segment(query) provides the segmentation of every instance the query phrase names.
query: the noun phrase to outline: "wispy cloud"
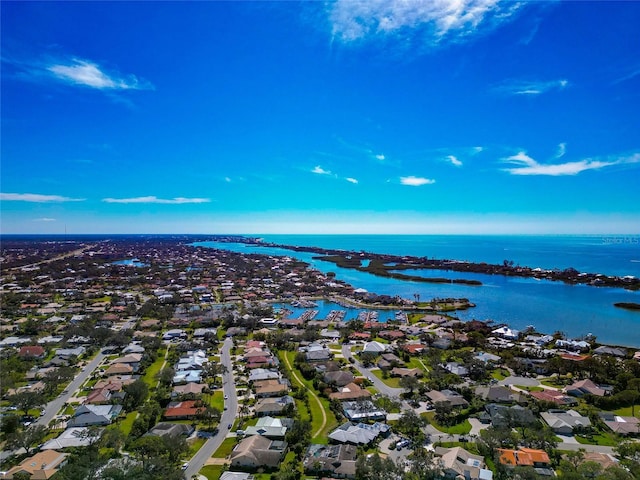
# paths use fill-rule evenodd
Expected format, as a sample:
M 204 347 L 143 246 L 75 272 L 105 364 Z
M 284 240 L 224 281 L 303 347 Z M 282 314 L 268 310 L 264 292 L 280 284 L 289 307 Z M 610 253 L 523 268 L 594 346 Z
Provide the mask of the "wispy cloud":
M 316 165 L 311 171 L 312 173 L 322 175 L 332 175 L 332 173 L 330 170 L 326 170 L 321 167 L 322 166 Z
M 557 150 L 555 157 L 555 158 L 559 158 L 563 157 L 566 153 L 566 144 L 567 143 L 563 142 L 558 145 Z
M 523 150 L 517 154 L 503 160 L 515 166 L 503 170 L 513 175 L 536 175 L 557 176 L 576 175 L 582 172 L 590 170 L 597 170 L 606 167 L 625 164 L 640 163 L 640 152 L 629 156 L 620 156 L 604 160 L 592 159 L 585 159 L 557 164 L 541 164 L 528 155 Z
M 640 75 L 640 66 L 636 65 L 634 68 L 624 75 L 614 80 L 611 84 L 614 85 L 621 83 L 634 78 Z
M 329 4 L 328 13 L 333 38 L 347 43 L 376 38 L 415 39 L 423 44 L 434 45 L 446 40 L 457 41 L 465 39 L 478 32 L 490 30 L 507 21 L 523 6 L 523 2 L 516 2 L 496 0 L 436 0 L 422 1 L 392 0 L 339 0 Z
M 445 157 L 445 160 L 451 164 L 457 167 L 461 167 L 463 164 L 463 162 L 459 160 L 456 156 L 452 155 L 447 155 L 449 156 Z
M 400 184 L 408 186 L 420 186 L 434 184 L 436 180 L 422 177 L 410 176 L 400 177 Z
M 19 78 L 37 81 L 57 81 L 71 86 L 84 87 L 109 92 L 129 90 L 151 90 L 155 87 L 151 83 L 132 74 L 123 74 L 114 69 L 105 67 L 93 61 L 76 57 L 59 56 L 55 58 L 17 60 L 9 57 L 3 57 L 3 62 L 14 68 Z
M 42 217 L 44 218 L 37 218 L 32 221 L 41 222 L 53 222 L 58 221 L 54 218 Z
M 101 90 L 140 90 L 153 88 L 150 83 L 139 79 L 134 75 L 123 75 L 118 72 L 108 72 L 96 63 L 86 60 L 73 58 L 65 62 L 55 63 L 47 66 L 46 68 L 53 76 L 62 81 L 69 84 L 93 88 Z
M 194 198 L 176 197 L 172 199 L 162 199 L 155 196 L 142 196 L 144 197 L 122 198 L 105 198 L 101 201 L 108 203 L 129 204 L 194 204 L 209 203 L 211 200 L 207 198 Z
M 543 81 L 534 81 L 512 80 L 507 81 L 493 88 L 496 92 L 508 95 L 530 96 L 534 96 L 553 91 L 563 90 L 570 85 L 569 81 L 565 79 L 557 79 L 559 80 Z
M 384 161 L 386 157 L 385 156 L 384 154 L 377 154 L 376 153 L 375 158 L 380 161 Z
M 49 195 L 26 193 L 0 193 L 0 201 L 19 201 L 35 203 L 49 203 L 76 202 L 83 201 L 86 199 L 79 199 L 56 195 Z
M 359 183 L 357 179 L 350 177 L 346 177 L 345 179 L 346 181 L 354 184 L 358 184 Z

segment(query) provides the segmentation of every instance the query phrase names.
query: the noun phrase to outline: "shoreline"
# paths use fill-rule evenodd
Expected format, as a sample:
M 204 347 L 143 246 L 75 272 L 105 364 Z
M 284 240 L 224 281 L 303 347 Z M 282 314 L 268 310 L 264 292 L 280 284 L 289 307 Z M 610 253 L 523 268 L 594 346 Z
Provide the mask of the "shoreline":
M 243 243 L 249 245 L 283 249 L 299 252 L 314 253 L 320 255 L 317 259 L 332 262 L 332 258 L 322 258 L 322 256 L 353 259 L 358 258 L 378 261 L 384 264 L 393 263 L 404 265 L 399 269 L 406 268 L 433 270 L 447 270 L 480 274 L 509 276 L 557 281 L 572 285 L 580 284 L 597 287 L 620 288 L 631 291 L 640 291 L 640 278 L 631 276 L 620 277 L 595 273 L 580 272 L 572 268 L 567 268 L 563 270 L 534 268 L 514 264 L 505 260 L 503 264 L 492 264 L 481 262 L 473 262 L 448 259 L 430 259 L 426 257 L 406 256 L 359 251 L 279 244 L 272 242 L 265 242 L 262 238 L 237 236 L 235 237 L 221 237 L 214 240 L 223 243 Z M 345 265 L 338 265 L 344 268 L 356 269 L 347 262 Z M 426 277 L 416 277 L 422 279 Z

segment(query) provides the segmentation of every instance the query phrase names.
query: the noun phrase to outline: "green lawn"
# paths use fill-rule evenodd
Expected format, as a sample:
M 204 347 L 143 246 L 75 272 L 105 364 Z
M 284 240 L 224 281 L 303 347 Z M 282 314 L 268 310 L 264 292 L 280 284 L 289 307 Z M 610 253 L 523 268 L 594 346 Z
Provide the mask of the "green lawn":
M 311 434 L 313 435 L 322 426 L 323 416 L 323 412 L 325 413 L 327 422 L 321 433 L 317 436 L 312 438 L 312 442 L 317 443 L 327 443 L 328 440 L 326 435 L 338 425 L 338 423 L 329 407 L 329 400 L 319 397 L 320 403 L 313 397 L 309 394 L 309 412 L 311 416 Z M 295 356 L 295 352 L 283 352 L 292 367 L 298 378 L 302 380 L 302 385 L 292 374 L 291 379 L 293 386 L 304 386 L 311 392 L 317 393 L 314 389 L 311 381 L 305 380 L 300 372 L 293 365 Z M 304 407 L 304 403 L 296 401 L 298 408 L 302 405 Z M 280 365 L 287 369 L 287 363 L 284 362 Z M 299 410 L 302 419 L 306 419 L 301 410 Z
M 515 385 L 515 387 L 529 392 L 537 392 L 544 391 L 544 388 L 539 386 L 529 386 Z
M 460 423 L 455 425 L 449 426 L 444 426 L 437 423 L 435 419 L 435 412 L 431 411 L 422 413 L 421 416 L 426 417 L 429 423 L 442 432 L 450 434 L 457 434 L 461 435 L 469 433 L 471 430 L 471 425 L 467 419 Z
M 493 370 L 491 373 L 491 377 L 494 379 L 499 381 L 504 379 L 508 377 L 509 376 L 509 372 L 505 369 L 498 368 L 498 369 Z
M 616 446 L 619 442 L 613 434 L 606 432 L 594 434 L 588 437 L 583 436 L 579 435 L 575 435 L 576 440 L 581 444 L 597 445 L 604 446 Z
M 223 465 L 206 465 L 201 469 L 199 473 L 204 476 L 209 480 L 218 480 L 223 472 Z
M 630 417 L 633 416 L 640 418 L 640 405 L 636 405 L 632 410 L 632 407 L 627 407 L 615 410 L 614 411 L 617 415 Z M 633 413 L 636 415 L 631 414 L 633 409 Z
M 207 439 L 198 437 L 192 441 L 189 442 L 189 450 L 188 457 L 190 458 L 197 453 L 202 446 L 203 446 Z
M 237 442 L 236 443 L 236 438 L 231 437 L 229 438 L 225 438 L 221 445 L 212 456 L 216 458 L 225 458 L 230 455 Z
M 210 406 L 217 409 L 222 412 L 224 408 L 224 395 L 222 391 L 216 391 L 211 394 L 208 394 L 206 397 Z
M 156 377 L 160 370 L 165 360 L 164 357 L 165 352 L 164 348 L 160 348 L 158 352 L 158 358 L 150 365 L 146 369 L 143 377 L 143 381 L 152 389 L 156 388 L 157 381 Z
M 388 386 L 392 388 L 401 388 L 399 382 L 399 378 L 395 377 L 393 377 L 383 378 L 383 374 L 382 370 L 371 370 L 372 375 L 373 374 Z
M 130 432 L 133 424 L 136 418 L 138 413 L 136 412 L 129 412 L 124 419 L 119 422 L 119 427 L 121 431 L 122 431 L 124 435 L 129 435 Z

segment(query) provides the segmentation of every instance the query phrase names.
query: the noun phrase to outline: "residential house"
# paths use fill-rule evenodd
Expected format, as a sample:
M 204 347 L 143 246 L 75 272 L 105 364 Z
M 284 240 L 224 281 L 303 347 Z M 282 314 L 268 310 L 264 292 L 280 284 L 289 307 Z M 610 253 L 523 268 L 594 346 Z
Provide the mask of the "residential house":
M 348 401 L 342 402 L 342 409 L 345 417 L 351 421 L 387 420 L 386 419 L 387 412 L 383 409 L 376 406 L 369 400 L 360 400 L 356 401 Z
M 243 472 L 226 471 L 221 473 L 220 480 L 254 480 L 254 476 L 249 473 Z
M 174 438 L 181 436 L 189 437 L 194 431 L 194 426 L 184 423 L 179 423 L 159 422 L 145 435 L 151 435 L 163 437 L 164 436 L 168 436 Z
M 636 435 L 640 434 L 640 419 L 633 417 L 620 416 L 610 412 L 600 412 L 599 415 L 605 425 L 615 433 L 623 436 Z
M 388 350 L 388 346 L 379 342 L 375 341 L 371 341 L 364 344 L 363 353 L 365 352 L 372 353 L 378 355 L 383 353 L 387 351 Z
M 481 415 L 480 420 L 484 423 L 490 422 L 493 427 L 522 426 L 532 425 L 537 421 L 532 411 L 527 408 L 517 405 L 511 407 L 498 404 L 489 404 L 485 406 L 485 414 Z
M 202 405 L 199 401 L 193 400 L 185 400 L 187 401 L 175 402 L 170 402 L 165 410 L 163 417 L 169 420 L 192 419 L 196 417 L 203 409 Z
M 263 380 L 276 379 L 280 379 L 280 374 L 277 370 L 273 369 L 256 368 L 251 371 L 248 378 L 249 382 L 254 382 Z
M 118 363 L 113 363 L 115 364 L 110 365 L 108 369 L 104 373 L 105 376 L 126 375 L 131 375 L 134 373 L 134 369 L 131 365 Z
M 582 429 L 590 427 L 591 425 L 590 419 L 581 415 L 577 412 L 573 410 L 548 410 L 550 411 L 540 413 L 542 418 L 555 433 L 563 435 L 571 435 L 574 431 L 575 428 Z
M 283 419 L 266 416 L 258 419 L 258 420 L 255 426 L 250 426 L 245 429 L 245 436 L 260 435 L 275 440 L 284 440 L 288 428 L 287 425 L 290 425 L 294 422 L 289 419 Z
M 74 427 L 103 426 L 111 424 L 115 420 L 122 410 L 122 405 L 96 405 L 86 404 L 77 408 L 74 413 L 72 418 L 67 423 L 67 427 Z
M 394 367 L 390 372 L 391 377 L 418 377 L 418 378 L 423 376 L 423 371 L 418 368 L 412 368 Z
M 452 479 L 463 478 L 466 480 L 492 480 L 493 476 L 493 472 L 485 468 L 484 457 L 472 454 L 461 447 L 449 448 L 437 447 L 435 450 L 436 455 L 440 457 L 440 464 L 443 470 L 444 477 Z
M 605 389 L 601 388 L 589 379 L 585 379 L 573 383 L 572 385 L 565 387 L 564 392 L 571 395 L 579 397 L 588 394 L 601 397 L 607 393 Z
M 390 431 L 390 426 L 385 423 L 377 422 L 373 424 L 347 422 L 337 428 L 329 434 L 329 439 L 334 442 L 341 443 L 347 443 L 357 445 L 367 445 L 374 441 L 379 436 L 387 436 Z
M 353 382 L 338 389 L 338 391 L 329 394 L 329 398 L 332 400 L 346 401 L 351 400 L 356 400 L 370 397 L 372 393 L 367 390 L 362 388 L 358 385 Z
M 521 447 L 517 450 L 509 449 L 497 449 L 499 456 L 499 461 L 502 465 L 514 467 L 517 466 L 529 466 L 534 468 L 538 474 L 552 476 L 553 472 L 550 468 L 550 460 L 548 455 L 544 450 L 540 450 Z
M 256 397 L 260 398 L 273 397 L 278 397 L 287 394 L 289 391 L 289 385 L 287 380 L 281 379 L 268 379 L 254 382 L 253 385 Z
M 15 475 L 19 474 L 28 475 L 31 480 L 46 480 L 50 478 L 66 463 L 68 454 L 58 452 L 54 450 L 45 450 L 39 452 L 32 456 L 23 460 L 20 464 L 13 467 L 3 474 L 1 478 L 6 479 L 13 479 Z
M 97 432 L 97 436 L 91 438 L 89 428 L 85 427 L 73 427 L 68 428 L 57 437 L 48 441 L 41 446 L 41 450 L 57 450 L 75 447 L 84 447 L 88 446 L 99 438 L 101 432 Z
M 19 349 L 18 356 L 24 359 L 39 359 L 44 357 L 46 353 L 45 349 L 39 345 L 34 345 L 30 346 L 24 346 Z
M 324 374 L 324 381 L 328 384 L 334 384 L 339 387 L 342 387 L 349 384 L 353 382 L 355 378 L 351 372 L 340 370 L 335 371 L 329 371 Z
M 315 363 L 328 361 L 332 358 L 332 354 L 329 348 L 325 345 L 316 344 L 312 344 L 304 348 L 306 361 Z
M 311 444 L 303 460 L 304 469 L 306 474 L 311 475 L 338 478 L 355 478 L 356 468 L 357 446 L 348 444 L 332 445 Z
M 563 406 L 574 406 L 578 405 L 578 400 L 563 393 L 555 390 L 545 390 L 538 392 L 530 392 L 530 396 L 531 396 L 541 401 L 552 402 L 558 405 Z
M 520 403 L 524 401 L 525 397 L 521 393 L 513 391 L 507 387 L 499 385 L 492 385 L 490 386 L 481 386 L 476 388 L 475 394 L 488 402 L 497 403 L 513 403 L 515 402 Z
M 445 370 L 446 370 L 453 374 L 460 376 L 466 376 L 470 373 L 469 372 L 468 368 L 455 362 L 449 362 L 444 366 Z
M 457 392 L 447 389 L 439 391 L 433 390 L 426 393 L 427 397 L 430 399 L 433 404 L 442 403 L 450 406 L 454 408 L 464 407 L 468 406 L 468 402 L 467 402 L 462 395 Z
M 293 398 L 289 396 L 282 396 L 284 397 L 268 398 L 259 398 L 254 407 L 254 411 L 257 416 L 276 415 L 282 414 L 288 405 L 295 405 Z
M 172 393 L 172 396 L 187 395 L 200 395 L 204 390 L 208 389 L 208 385 L 201 383 L 190 382 L 188 383 L 174 386 Z
M 608 355 L 617 357 L 622 358 L 626 357 L 627 353 L 625 349 L 615 347 L 605 346 L 600 346 L 593 351 L 594 354 L 601 355 Z
M 256 469 L 260 468 L 273 469 L 278 467 L 286 452 L 287 447 L 287 443 L 282 441 L 269 439 L 259 435 L 253 435 L 243 439 L 239 442 L 231 453 L 231 467 L 247 469 Z

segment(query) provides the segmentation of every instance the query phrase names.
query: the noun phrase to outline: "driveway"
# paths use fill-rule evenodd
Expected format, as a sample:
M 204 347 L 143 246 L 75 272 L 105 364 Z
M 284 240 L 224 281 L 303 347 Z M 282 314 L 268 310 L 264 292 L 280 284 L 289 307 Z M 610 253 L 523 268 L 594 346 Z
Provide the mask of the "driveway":
M 498 382 L 498 384 L 503 385 L 516 385 L 532 387 L 540 386 L 540 382 L 534 378 L 523 377 L 517 376 L 510 376 Z
M 490 425 L 481 423 L 477 418 L 469 418 L 468 420 L 472 427 L 470 433 L 469 431 L 469 435 L 473 435 L 478 436 L 481 430 L 483 430 L 489 427 L 489 426 Z

